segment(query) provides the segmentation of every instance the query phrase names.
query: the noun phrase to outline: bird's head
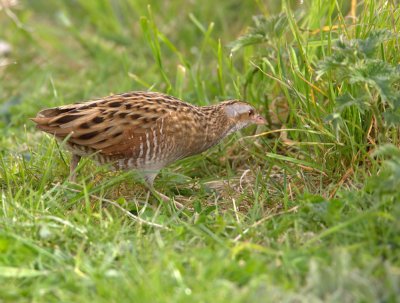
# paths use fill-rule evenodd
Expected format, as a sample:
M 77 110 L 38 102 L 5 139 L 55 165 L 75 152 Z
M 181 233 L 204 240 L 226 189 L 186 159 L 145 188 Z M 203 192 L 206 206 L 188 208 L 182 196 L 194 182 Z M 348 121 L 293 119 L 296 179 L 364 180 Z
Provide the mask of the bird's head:
M 220 104 L 229 121 L 231 122 L 234 127 L 234 131 L 245 127 L 252 124 L 262 125 L 266 123 L 266 119 L 256 112 L 256 110 L 252 106 L 247 103 L 241 101 L 235 100 L 224 101 Z

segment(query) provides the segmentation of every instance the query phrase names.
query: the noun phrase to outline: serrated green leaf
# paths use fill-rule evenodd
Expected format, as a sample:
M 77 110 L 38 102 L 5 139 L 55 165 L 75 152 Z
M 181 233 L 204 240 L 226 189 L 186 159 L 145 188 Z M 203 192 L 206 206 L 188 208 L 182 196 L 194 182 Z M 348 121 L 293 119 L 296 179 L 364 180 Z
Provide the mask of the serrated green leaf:
M 366 95 L 362 95 L 358 97 L 354 97 L 349 93 L 345 93 L 345 94 L 340 96 L 336 98 L 336 102 L 337 104 L 336 109 L 339 113 L 346 109 L 347 108 L 352 106 L 356 106 L 359 110 L 362 114 L 363 113 L 369 108 L 369 104 L 368 99 Z
M 400 126 L 400 109 L 396 109 L 398 110 L 388 111 L 383 114 L 383 116 L 385 120 L 386 124 L 396 126 Z
M 279 38 L 283 36 L 288 29 L 288 20 L 286 14 L 281 13 L 281 14 L 269 17 L 263 16 L 254 16 L 253 19 L 255 25 L 254 27 L 250 27 L 246 34 L 242 35 L 236 40 L 232 42 L 227 46 L 231 48 L 232 53 L 236 51 L 247 46 L 251 45 L 264 43 L 273 39 Z
M 359 39 L 355 40 L 355 42 L 358 46 L 359 51 L 363 53 L 366 57 L 372 57 L 375 53 L 376 50 L 380 44 L 391 39 L 392 39 L 396 38 L 396 34 L 388 30 L 383 29 L 385 30 L 378 30 L 370 32 L 367 38 L 363 40 Z

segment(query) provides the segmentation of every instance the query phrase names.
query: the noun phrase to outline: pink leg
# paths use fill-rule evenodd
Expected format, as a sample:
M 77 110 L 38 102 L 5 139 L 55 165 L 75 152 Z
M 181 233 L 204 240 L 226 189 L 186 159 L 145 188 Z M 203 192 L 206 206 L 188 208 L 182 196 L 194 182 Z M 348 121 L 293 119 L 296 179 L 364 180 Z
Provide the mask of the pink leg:
M 74 154 L 73 153 L 70 165 L 70 172 L 69 181 L 74 182 L 75 182 L 76 178 L 76 169 L 79 162 L 81 158 L 81 156 Z
M 144 178 L 149 188 L 150 192 L 158 198 L 158 197 L 164 202 L 170 202 L 171 200 L 169 197 L 161 193 L 154 189 L 153 183 L 155 178 L 158 173 L 159 172 L 153 172 L 149 173 L 149 172 L 144 174 Z M 174 201 L 175 206 L 179 209 L 183 209 L 184 207 L 182 204 L 176 201 Z

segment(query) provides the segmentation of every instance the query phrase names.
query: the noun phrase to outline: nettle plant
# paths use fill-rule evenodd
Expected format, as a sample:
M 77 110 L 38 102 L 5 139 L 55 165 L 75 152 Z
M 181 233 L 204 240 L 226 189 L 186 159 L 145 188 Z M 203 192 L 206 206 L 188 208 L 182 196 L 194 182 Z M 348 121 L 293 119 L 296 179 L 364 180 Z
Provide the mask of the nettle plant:
M 346 110 L 357 109 L 361 115 L 374 117 L 379 133 L 383 133 L 385 128 L 400 125 L 400 67 L 392 65 L 386 60 L 384 52 L 383 43 L 390 40 L 395 39 L 397 35 L 387 30 L 377 30 L 379 31 L 370 32 L 365 39 L 355 39 L 347 40 L 342 37 L 340 37 L 332 49 L 332 55 L 327 57 L 318 64 L 317 75 L 317 80 L 326 76 L 332 79 L 334 88 L 337 92 L 335 112 L 327 116 L 326 120 L 332 122 L 338 132 L 343 123 L 343 119 L 346 115 Z M 381 58 L 377 58 L 380 54 Z
M 292 11 L 288 8 L 282 14 L 271 16 L 255 16 L 253 26 L 235 41 L 230 44 L 232 52 L 242 50 L 246 57 L 251 56 L 251 60 L 245 61 L 244 69 L 243 94 L 246 100 L 256 100 L 268 108 L 270 114 L 267 119 L 271 128 L 281 128 L 291 143 L 296 156 L 313 159 L 319 159 L 326 169 L 336 173 L 342 169 L 347 171 L 350 164 L 365 162 L 372 147 L 386 143 L 399 144 L 400 109 L 400 68 L 396 65 L 400 57 L 398 49 L 398 34 L 386 29 L 376 29 L 389 17 L 382 15 L 379 20 L 365 20 L 365 10 L 358 15 L 359 24 L 350 23 L 341 12 L 332 7 L 321 6 L 318 10 L 307 9 Z
M 260 100 L 260 96 L 271 94 L 269 92 L 273 91 L 276 86 L 273 80 L 265 78 L 263 71 L 270 70 L 274 76 L 280 77 L 284 77 L 277 66 L 281 56 L 284 57 L 283 61 L 287 62 L 287 49 L 286 45 L 293 43 L 293 37 L 290 33 L 289 21 L 286 13 L 281 13 L 277 15 L 268 16 L 259 15 L 253 17 L 253 26 L 249 27 L 245 33 L 229 44 L 232 53 L 248 47 L 253 46 L 254 52 L 251 59 L 248 63 L 248 65 L 244 70 L 245 74 L 244 89 L 244 97 Z M 299 13 L 296 18 L 299 19 Z
M 230 43 L 231 51 L 234 52 L 238 50 L 247 46 L 260 44 L 265 43 L 270 47 L 275 47 L 274 41 L 281 38 L 288 30 L 289 22 L 287 16 L 283 13 L 282 13 L 268 17 L 261 15 L 253 16 L 254 26 L 249 28 L 247 32 L 236 40 Z

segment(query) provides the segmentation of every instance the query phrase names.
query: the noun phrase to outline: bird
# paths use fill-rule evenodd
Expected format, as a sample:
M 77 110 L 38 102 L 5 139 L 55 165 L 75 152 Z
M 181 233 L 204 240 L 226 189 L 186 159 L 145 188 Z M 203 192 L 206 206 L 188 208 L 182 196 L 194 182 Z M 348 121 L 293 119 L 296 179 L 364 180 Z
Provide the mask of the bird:
M 114 170 L 138 170 L 144 178 L 150 191 L 164 201 L 170 201 L 168 197 L 154 189 L 154 179 L 162 168 L 178 160 L 201 153 L 217 144 L 225 137 L 251 124 L 262 125 L 267 122 L 250 104 L 239 100 L 227 100 L 214 105 L 202 106 L 196 106 L 169 95 L 157 92 L 135 91 L 119 94 L 113 94 L 106 97 L 67 105 L 44 109 L 38 112 L 35 118 L 30 119 L 36 123 L 37 129 L 53 135 L 60 141 L 64 142 L 66 149 L 72 153 L 69 181 L 76 182 L 76 169 L 81 157 L 90 156 L 100 164 L 110 164 Z M 181 203 L 174 203 L 178 207 L 182 207 Z

